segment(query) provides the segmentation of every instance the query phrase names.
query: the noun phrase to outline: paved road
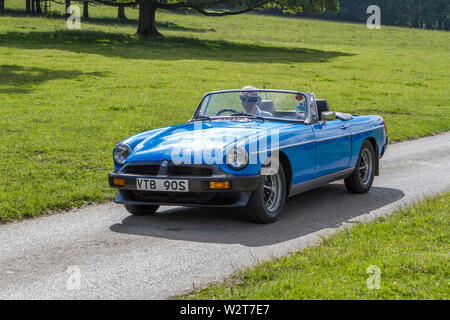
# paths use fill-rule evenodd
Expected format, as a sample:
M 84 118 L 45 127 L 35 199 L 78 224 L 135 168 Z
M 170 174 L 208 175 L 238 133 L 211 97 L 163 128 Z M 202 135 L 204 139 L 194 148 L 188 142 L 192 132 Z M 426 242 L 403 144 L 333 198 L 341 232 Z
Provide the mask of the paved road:
M 26 221 L 0 226 L 0 298 L 67 298 L 101 298 L 106 299 L 125 298 L 164 299 L 227 276 L 238 268 L 317 243 L 322 235 L 334 232 L 357 221 L 364 221 L 391 213 L 394 209 L 427 196 L 450 190 L 450 133 L 442 135 L 391 145 L 381 163 L 381 175 L 375 179 L 374 187 L 365 195 L 347 194 L 342 183 L 338 182 L 303 194 L 289 200 L 285 212 L 277 223 L 269 225 L 249 224 L 233 214 L 232 209 L 215 211 L 200 209 L 161 207 L 158 215 L 147 217 L 129 216 L 121 206 L 110 203 Z

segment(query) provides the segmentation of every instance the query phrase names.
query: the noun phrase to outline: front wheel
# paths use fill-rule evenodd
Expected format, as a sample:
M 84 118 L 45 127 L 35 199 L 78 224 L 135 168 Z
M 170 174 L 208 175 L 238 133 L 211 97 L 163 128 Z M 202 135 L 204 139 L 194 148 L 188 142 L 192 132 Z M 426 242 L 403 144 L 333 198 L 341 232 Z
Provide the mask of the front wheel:
M 357 164 L 353 173 L 348 177 L 344 180 L 346 188 L 349 192 L 362 194 L 370 190 L 374 179 L 375 171 L 375 153 L 372 145 L 369 141 L 365 141 L 362 146 L 360 152 L 358 159 Z
M 125 204 L 124 206 L 128 212 L 134 215 L 141 216 L 150 215 L 156 212 L 159 207 L 158 205 L 129 205 Z
M 275 222 L 280 215 L 284 208 L 286 197 L 286 181 L 284 171 L 280 163 L 278 172 L 261 177 L 261 181 L 259 182 L 257 187 L 253 192 L 246 207 L 244 209 L 249 220 L 260 223 L 270 223 Z

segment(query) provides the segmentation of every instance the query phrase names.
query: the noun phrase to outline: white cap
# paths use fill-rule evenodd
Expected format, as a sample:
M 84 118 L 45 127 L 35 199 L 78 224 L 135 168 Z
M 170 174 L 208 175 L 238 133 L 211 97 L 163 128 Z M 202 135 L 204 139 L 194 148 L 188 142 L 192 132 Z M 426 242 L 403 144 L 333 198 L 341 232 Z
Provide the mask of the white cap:
M 246 98 L 255 97 L 259 97 L 258 92 L 254 91 L 241 91 L 240 95 L 246 97 Z M 254 87 L 249 85 L 242 88 L 242 90 L 256 90 L 258 89 Z

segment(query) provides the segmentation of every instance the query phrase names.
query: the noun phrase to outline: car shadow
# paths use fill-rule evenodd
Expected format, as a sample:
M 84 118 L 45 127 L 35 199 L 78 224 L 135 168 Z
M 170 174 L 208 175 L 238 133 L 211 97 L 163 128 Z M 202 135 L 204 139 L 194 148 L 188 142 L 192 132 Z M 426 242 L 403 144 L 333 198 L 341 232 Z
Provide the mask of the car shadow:
M 239 244 L 252 247 L 257 247 L 280 243 L 306 235 L 327 228 L 335 228 L 345 223 L 349 223 L 354 218 L 368 213 L 376 209 L 381 208 L 404 197 L 404 193 L 397 189 L 378 187 L 372 187 L 371 191 L 362 195 L 351 194 L 346 191 L 343 184 L 334 183 L 299 195 L 288 200 L 284 211 L 278 222 L 271 224 L 257 224 L 244 221 L 235 208 L 222 209 L 200 208 L 187 208 L 183 207 L 158 210 L 158 214 L 142 217 L 129 215 L 122 222 L 111 226 L 110 230 L 114 232 L 176 240 L 210 243 Z

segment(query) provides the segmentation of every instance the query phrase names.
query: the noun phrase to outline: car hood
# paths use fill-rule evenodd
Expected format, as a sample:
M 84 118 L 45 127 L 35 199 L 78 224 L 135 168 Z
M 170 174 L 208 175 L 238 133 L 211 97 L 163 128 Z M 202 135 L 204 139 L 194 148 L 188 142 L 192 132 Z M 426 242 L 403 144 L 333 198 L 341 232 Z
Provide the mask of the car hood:
M 183 155 L 190 154 L 193 156 L 197 153 L 207 153 L 211 155 L 233 143 L 254 136 L 260 136 L 271 131 L 267 131 L 283 125 L 279 122 L 255 120 L 257 121 L 216 121 L 197 121 L 168 127 L 154 135 L 149 136 L 136 146 L 127 160 L 127 162 L 150 161 L 173 160 L 173 155 L 182 153 Z

